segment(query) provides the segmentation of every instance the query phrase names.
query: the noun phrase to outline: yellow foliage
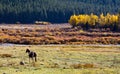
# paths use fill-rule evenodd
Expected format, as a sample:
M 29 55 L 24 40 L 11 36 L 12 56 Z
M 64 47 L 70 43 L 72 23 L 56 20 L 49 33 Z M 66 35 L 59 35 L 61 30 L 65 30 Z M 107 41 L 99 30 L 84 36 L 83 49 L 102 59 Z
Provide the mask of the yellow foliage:
M 90 16 L 90 21 L 87 23 L 91 25 L 89 26 L 92 26 L 96 24 L 97 21 L 98 23 L 98 16 L 93 14 L 92 12 Z
M 78 19 L 76 15 L 74 15 L 70 17 L 69 23 L 72 25 L 77 25 L 77 23 Z
M 96 14 L 91 13 L 90 15 L 83 14 L 82 16 L 82 14 L 78 15 L 72 15 L 70 18 L 69 23 L 73 26 L 81 25 L 85 25 L 88 24 L 90 26 L 95 26 L 96 24 L 100 24 L 98 25 L 102 26 L 109 25 L 107 26 L 111 25 L 115 25 L 113 24 L 118 23 L 119 15 L 112 15 L 108 13 L 107 14 L 107 15 L 102 14 L 104 13 L 100 14 L 100 16 L 94 15 Z

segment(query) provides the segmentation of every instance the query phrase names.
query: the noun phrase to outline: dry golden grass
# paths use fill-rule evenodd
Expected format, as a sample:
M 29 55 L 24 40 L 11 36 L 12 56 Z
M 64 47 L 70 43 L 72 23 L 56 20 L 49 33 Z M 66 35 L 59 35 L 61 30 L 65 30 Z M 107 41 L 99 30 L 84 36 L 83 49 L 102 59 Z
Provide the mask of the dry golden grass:
M 35 45 L 19 46 L 15 45 L 13 46 L 0 46 L 0 51 L 2 56 L 4 55 L 4 59 L 3 57 L 0 56 L 0 74 L 2 73 L 3 74 L 4 72 L 9 74 L 26 74 L 28 73 L 33 74 L 37 74 L 41 73 L 46 72 L 45 74 L 77 74 L 82 73 L 80 74 L 86 73 L 93 74 L 100 73 L 104 74 L 109 73 L 115 74 L 117 73 L 119 74 L 120 64 L 119 57 L 120 59 L 120 51 L 119 53 L 120 46 L 83 46 L 69 45 L 65 46 L 59 45 L 55 46 L 39 45 Z M 37 56 L 38 61 L 35 63 L 32 62 L 32 59 L 30 63 L 29 62 L 28 54 L 25 53 L 26 48 L 28 48 L 37 53 L 38 57 Z M 20 65 L 21 60 L 22 61 L 24 62 L 24 65 Z

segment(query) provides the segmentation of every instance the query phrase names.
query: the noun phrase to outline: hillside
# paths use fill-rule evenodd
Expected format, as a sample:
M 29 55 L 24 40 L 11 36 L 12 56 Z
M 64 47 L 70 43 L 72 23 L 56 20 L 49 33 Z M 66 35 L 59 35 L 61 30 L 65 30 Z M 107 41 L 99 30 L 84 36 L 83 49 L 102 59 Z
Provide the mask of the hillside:
M 19 21 L 19 22 L 24 23 L 33 23 L 37 20 L 44 21 L 48 21 L 54 23 L 63 23 L 68 22 L 69 17 L 75 13 L 76 14 L 88 14 L 92 13 L 97 14 L 103 13 L 102 12 L 106 14 L 108 12 L 114 14 L 119 12 L 120 8 L 120 0 L 0 0 L 0 23 L 15 23 Z

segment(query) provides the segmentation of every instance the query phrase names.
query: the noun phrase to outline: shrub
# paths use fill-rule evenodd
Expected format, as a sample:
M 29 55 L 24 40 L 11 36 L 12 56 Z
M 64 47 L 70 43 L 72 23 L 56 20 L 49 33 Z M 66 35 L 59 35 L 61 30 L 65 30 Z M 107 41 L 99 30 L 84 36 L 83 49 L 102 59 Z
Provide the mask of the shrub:
M 12 54 L 0 54 L 0 57 L 4 58 L 8 57 L 12 57 Z

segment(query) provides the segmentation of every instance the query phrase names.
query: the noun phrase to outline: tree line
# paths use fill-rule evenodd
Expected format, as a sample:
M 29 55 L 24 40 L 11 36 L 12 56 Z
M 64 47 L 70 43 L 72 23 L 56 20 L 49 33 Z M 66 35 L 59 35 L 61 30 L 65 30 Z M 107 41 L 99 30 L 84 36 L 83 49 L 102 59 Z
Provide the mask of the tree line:
M 118 12 L 119 12 L 120 8 L 120 0 L 0 0 L 0 23 L 14 23 L 18 22 L 25 23 L 34 23 L 36 21 L 46 21 L 54 23 L 64 23 L 68 22 L 69 17 L 74 14 L 88 14 L 93 13 L 98 15 L 103 12 L 105 14 L 107 14 L 107 12 L 114 13 L 114 14 Z

